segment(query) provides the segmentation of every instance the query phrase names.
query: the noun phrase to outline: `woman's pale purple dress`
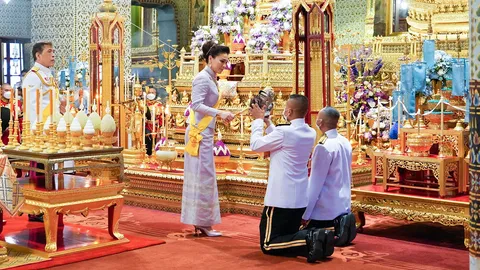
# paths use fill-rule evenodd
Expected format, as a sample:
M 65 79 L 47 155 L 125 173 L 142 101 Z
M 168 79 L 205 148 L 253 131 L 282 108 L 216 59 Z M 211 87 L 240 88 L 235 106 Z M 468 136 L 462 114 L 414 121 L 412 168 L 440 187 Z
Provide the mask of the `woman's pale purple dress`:
M 213 116 L 212 122 L 209 125 L 201 134 L 203 138 L 200 143 L 198 156 L 192 156 L 185 152 L 184 157 L 184 175 L 182 199 L 181 219 L 181 223 L 199 226 L 211 226 L 221 222 L 219 202 L 214 159 L 213 154 L 213 146 L 215 130 L 215 120 L 218 110 L 212 107 L 217 103 L 219 95 L 216 80 L 216 75 L 208 66 L 205 69 L 198 73 L 193 82 L 192 87 L 192 101 L 191 108 L 195 113 L 195 125 L 206 115 Z M 188 143 L 190 126 L 186 129 L 185 144 Z

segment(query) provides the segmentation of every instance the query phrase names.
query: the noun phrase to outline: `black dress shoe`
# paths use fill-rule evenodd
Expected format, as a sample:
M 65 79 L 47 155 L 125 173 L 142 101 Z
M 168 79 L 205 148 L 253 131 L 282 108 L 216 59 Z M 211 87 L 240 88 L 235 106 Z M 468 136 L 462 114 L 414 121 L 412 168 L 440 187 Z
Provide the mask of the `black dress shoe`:
M 28 216 L 28 220 L 31 222 L 39 222 L 43 223 L 44 222 L 43 218 L 43 214 L 37 215 L 30 215 L 30 213 Z
M 315 261 L 323 259 L 333 254 L 334 250 L 334 235 L 333 231 L 328 230 L 324 229 L 320 229 L 312 228 L 307 234 L 306 239 L 308 250 L 307 262 L 314 263 Z

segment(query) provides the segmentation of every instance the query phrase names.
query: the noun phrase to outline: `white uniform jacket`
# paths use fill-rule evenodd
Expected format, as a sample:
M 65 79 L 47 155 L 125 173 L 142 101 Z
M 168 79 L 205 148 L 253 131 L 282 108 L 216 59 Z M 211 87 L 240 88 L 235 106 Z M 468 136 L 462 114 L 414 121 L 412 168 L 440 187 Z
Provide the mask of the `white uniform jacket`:
M 307 165 L 311 151 L 315 143 L 316 135 L 315 130 L 307 125 L 303 119 L 296 119 L 292 120 L 290 125 L 280 126 L 275 127 L 271 124 L 266 131 L 267 135 L 263 137 L 263 131 L 264 123 L 262 119 L 256 119 L 252 124 L 250 147 L 254 152 L 265 152 L 270 151 L 270 162 L 269 175 L 266 194 L 264 201 L 265 206 L 285 208 L 302 208 L 307 206 L 307 199 L 306 195 L 308 183 L 308 172 Z
M 341 214 L 349 212 L 351 208 L 351 171 L 352 149 L 349 141 L 334 129 L 326 132 L 314 150 L 312 158 L 311 173 L 308 185 L 308 205 L 303 217 L 304 220 L 332 220 Z

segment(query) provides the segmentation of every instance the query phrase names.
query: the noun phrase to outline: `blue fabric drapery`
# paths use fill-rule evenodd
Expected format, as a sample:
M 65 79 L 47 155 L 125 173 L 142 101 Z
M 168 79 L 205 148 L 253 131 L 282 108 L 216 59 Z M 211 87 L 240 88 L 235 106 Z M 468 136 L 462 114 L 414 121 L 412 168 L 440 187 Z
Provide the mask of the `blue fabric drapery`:
M 425 40 L 423 44 L 423 54 L 424 62 L 426 62 L 427 68 L 430 69 L 434 66 L 435 60 L 435 41 L 433 40 Z
M 73 56 L 69 58 L 69 79 L 70 83 L 69 85 L 70 89 L 75 89 L 75 78 L 76 64 L 76 60 L 74 56 Z
M 401 90 L 403 94 L 403 103 L 404 103 L 408 113 L 415 113 L 415 95 L 416 93 L 413 86 L 413 71 L 414 67 L 413 64 L 405 64 L 401 65 Z M 406 117 L 409 118 L 414 118 L 407 114 Z
M 452 68 L 452 96 L 461 96 L 463 97 L 465 93 L 465 59 L 453 59 Z
M 60 73 L 60 89 L 65 89 L 66 87 L 66 74 L 65 70 L 62 70 Z
M 426 94 L 426 71 L 427 67 L 425 62 L 416 62 L 412 64 L 413 66 L 413 87 L 415 92 L 418 93 L 422 94 Z

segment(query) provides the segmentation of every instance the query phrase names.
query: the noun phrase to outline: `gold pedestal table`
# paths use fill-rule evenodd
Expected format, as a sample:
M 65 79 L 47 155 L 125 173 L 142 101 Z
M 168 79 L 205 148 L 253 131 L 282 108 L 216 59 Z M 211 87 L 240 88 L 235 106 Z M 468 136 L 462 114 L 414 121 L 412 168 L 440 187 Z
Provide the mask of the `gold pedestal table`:
M 113 168 L 118 170 L 118 177 L 119 182 L 123 182 L 124 176 L 124 165 L 122 152 L 123 148 L 119 147 L 108 148 L 95 150 L 86 150 L 63 153 L 47 153 L 10 149 L 4 149 L 3 153 L 7 155 L 14 169 L 20 169 L 30 171 L 32 174 L 41 173 L 45 174 L 45 182 L 44 186 L 46 190 L 54 190 L 53 183 L 53 176 L 59 173 L 59 179 L 58 184 L 61 189 L 63 183 L 62 178 L 64 172 L 88 170 L 91 171 L 109 169 Z M 76 165 L 68 167 L 69 161 L 73 161 Z M 36 164 L 43 164 L 43 168 L 39 168 Z
M 384 191 L 388 191 L 388 187 L 395 187 L 431 191 L 435 191 L 439 193 L 440 198 L 444 198 L 447 194 L 448 191 L 453 191 L 458 192 L 459 188 L 459 157 L 442 157 L 433 155 L 426 157 L 416 157 L 405 155 L 385 155 L 384 158 L 385 159 L 384 163 L 383 185 Z M 392 180 L 389 177 L 400 168 L 412 171 L 432 171 L 433 175 L 437 182 L 438 183 L 427 183 L 422 180 L 412 181 L 415 185 L 406 185 L 402 182 L 406 181 L 403 173 L 398 173 L 398 179 Z M 435 185 L 439 187 L 424 187 L 420 185 Z M 449 177 L 451 172 L 454 178 Z
M 122 148 L 112 148 L 110 149 L 79 151 L 67 153 L 36 153 L 25 151 L 4 149 L 4 153 L 9 157 L 13 168 L 19 168 L 30 171 L 30 178 L 18 179 L 22 187 L 24 201 L 18 210 L 19 214 L 25 213 L 35 215 L 43 214 L 45 233 L 45 255 L 51 257 L 83 250 L 90 248 L 86 246 L 72 250 L 63 249 L 57 252 L 57 234 L 59 227 L 63 227 L 63 215 L 80 214 L 87 216 L 90 211 L 108 209 L 108 231 L 111 237 L 118 240 L 89 247 L 94 248 L 128 242 L 118 230 L 120 214 L 124 201 L 124 197 L 120 194 L 124 187 L 123 178 L 123 161 L 121 153 Z M 87 169 L 115 168 L 119 170 L 118 181 L 114 181 L 74 175 L 62 174 L 66 171 L 78 171 Z M 64 161 L 76 161 L 72 166 L 64 165 Z M 35 162 L 44 164 L 44 169 L 39 169 Z M 45 187 L 39 184 L 45 178 Z M 44 177 L 31 172 L 44 173 Z M 15 246 L 6 241 L 7 246 Z

